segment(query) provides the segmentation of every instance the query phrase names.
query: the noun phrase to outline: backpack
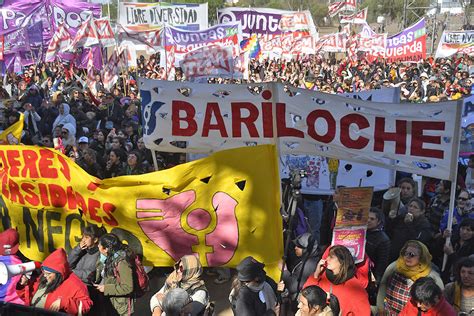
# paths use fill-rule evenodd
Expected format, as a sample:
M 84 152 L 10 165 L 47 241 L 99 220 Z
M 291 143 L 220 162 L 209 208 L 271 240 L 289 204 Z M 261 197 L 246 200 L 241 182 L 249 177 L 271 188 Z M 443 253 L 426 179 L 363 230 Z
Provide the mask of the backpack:
M 149 290 L 149 278 L 140 258 L 138 255 L 134 255 L 134 257 L 132 261 L 134 265 L 132 268 L 133 269 L 134 277 L 134 292 L 136 297 L 140 297 L 144 295 L 143 294 Z
M 149 278 L 145 270 L 141 260 L 139 256 L 134 253 L 131 258 L 131 265 L 133 276 L 133 296 L 137 298 L 143 296 L 145 292 L 149 291 Z M 120 282 L 120 276 L 116 265 L 114 269 L 114 274 L 116 277 L 118 282 Z

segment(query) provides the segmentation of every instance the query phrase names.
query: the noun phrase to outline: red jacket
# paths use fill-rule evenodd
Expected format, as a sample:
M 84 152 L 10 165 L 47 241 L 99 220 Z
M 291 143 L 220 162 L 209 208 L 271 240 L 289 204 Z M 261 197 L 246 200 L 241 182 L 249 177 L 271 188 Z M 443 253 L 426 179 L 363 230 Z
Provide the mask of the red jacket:
M 366 255 L 365 259 L 362 263 L 358 264 L 354 277 L 343 283 L 338 285 L 332 284 L 327 278 L 323 271 L 317 280 L 312 274 L 308 279 L 304 285 L 304 288 L 311 285 L 316 285 L 320 287 L 329 294 L 331 292 L 337 297 L 339 301 L 342 316 L 350 315 L 351 316 L 367 316 L 371 315 L 370 305 L 366 288 L 368 284 L 368 269 L 369 261 Z M 330 249 L 329 247 L 323 255 L 323 259 L 327 257 Z
M 434 307 L 430 308 L 427 312 L 421 312 L 421 316 L 455 316 L 458 314 L 453 307 L 446 301 L 443 296 L 438 303 Z M 418 310 L 416 303 L 411 300 L 403 309 L 399 315 L 400 316 L 415 316 L 419 315 Z
M 60 311 L 70 314 L 78 314 L 79 303 L 82 302 L 82 313 L 86 313 L 90 310 L 92 303 L 85 285 L 70 269 L 65 250 L 61 248 L 56 250 L 47 257 L 42 264 L 42 267 L 47 267 L 60 273 L 63 277 L 63 281 L 54 291 L 47 294 L 46 300 L 44 308 L 49 309 L 53 302 L 55 302 L 59 297 L 61 300 L 60 307 Z M 24 287 L 17 286 L 17 294 L 24 300 L 26 305 L 31 305 L 32 299 L 38 288 L 40 281 L 40 277 L 32 281 Z

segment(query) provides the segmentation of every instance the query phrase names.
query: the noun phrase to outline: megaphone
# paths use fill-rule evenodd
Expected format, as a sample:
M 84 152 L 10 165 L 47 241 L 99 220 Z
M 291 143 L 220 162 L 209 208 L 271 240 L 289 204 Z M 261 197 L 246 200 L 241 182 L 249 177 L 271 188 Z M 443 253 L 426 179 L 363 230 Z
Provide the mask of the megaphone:
M 36 261 L 31 261 L 29 262 L 12 265 L 6 265 L 5 263 L 1 262 L 0 263 L 0 285 L 5 285 L 11 277 L 21 274 L 27 273 L 32 271 L 41 267 L 41 263 Z
M 399 207 L 400 205 L 400 201 L 401 189 L 397 187 L 393 187 L 395 188 L 391 188 L 384 193 L 383 198 L 382 205 L 382 209 L 384 213 L 386 216 L 390 214 L 390 211 L 394 211 L 398 212 Z

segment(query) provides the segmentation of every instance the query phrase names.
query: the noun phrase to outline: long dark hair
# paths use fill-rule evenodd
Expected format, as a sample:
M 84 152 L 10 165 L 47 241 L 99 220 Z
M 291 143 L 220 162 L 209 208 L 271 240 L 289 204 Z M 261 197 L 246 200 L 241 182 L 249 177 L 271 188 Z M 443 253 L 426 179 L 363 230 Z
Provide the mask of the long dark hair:
M 353 257 L 349 250 L 345 247 L 341 245 L 332 246 L 328 254 L 336 257 L 340 263 L 340 270 L 338 274 L 337 274 L 332 282 L 337 285 L 345 282 L 354 276 L 356 271 L 355 262 Z
M 115 258 L 115 254 L 120 251 L 125 251 L 125 258 L 130 265 L 131 265 L 132 252 L 130 248 L 126 245 L 124 245 L 116 235 L 111 233 L 108 233 L 101 236 L 99 242 L 102 247 L 107 249 L 107 258 L 105 262 L 104 272 L 106 276 L 113 276 L 114 274 L 115 262 L 116 264 Z
M 314 285 L 305 288 L 301 291 L 301 295 L 307 299 L 308 305 L 310 309 L 314 307 L 319 306 L 321 311 L 325 309 L 329 305 L 333 314 L 335 315 L 339 315 L 340 309 L 339 301 L 335 295 L 326 293 L 325 291 L 318 286 Z M 329 300 L 327 299 L 329 294 Z
M 57 272 L 55 274 L 56 276 L 54 280 L 50 283 L 48 285 L 46 277 L 42 274 L 40 279 L 40 283 L 38 288 L 45 288 L 46 286 L 45 293 L 46 294 L 50 293 L 52 292 L 60 286 L 63 281 L 63 278 L 61 274 Z

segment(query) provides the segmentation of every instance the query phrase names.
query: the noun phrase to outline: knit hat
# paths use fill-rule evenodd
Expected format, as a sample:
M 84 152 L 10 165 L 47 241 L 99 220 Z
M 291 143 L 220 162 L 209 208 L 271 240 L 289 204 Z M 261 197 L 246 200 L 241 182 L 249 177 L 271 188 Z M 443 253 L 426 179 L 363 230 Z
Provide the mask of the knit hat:
M 19 246 L 19 236 L 18 232 L 14 229 L 10 228 L 1 233 L 0 234 L 0 255 L 3 255 L 16 254 L 18 250 Z
M 242 260 L 236 268 L 237 270 L 237 276 L 239 280 L 244 282 L 251 281 L 257 278 L 261 278 L 262 280 L 265 278 L 266 274 L 264 270 L 265 265 L 252 257 L 248 256 Z

